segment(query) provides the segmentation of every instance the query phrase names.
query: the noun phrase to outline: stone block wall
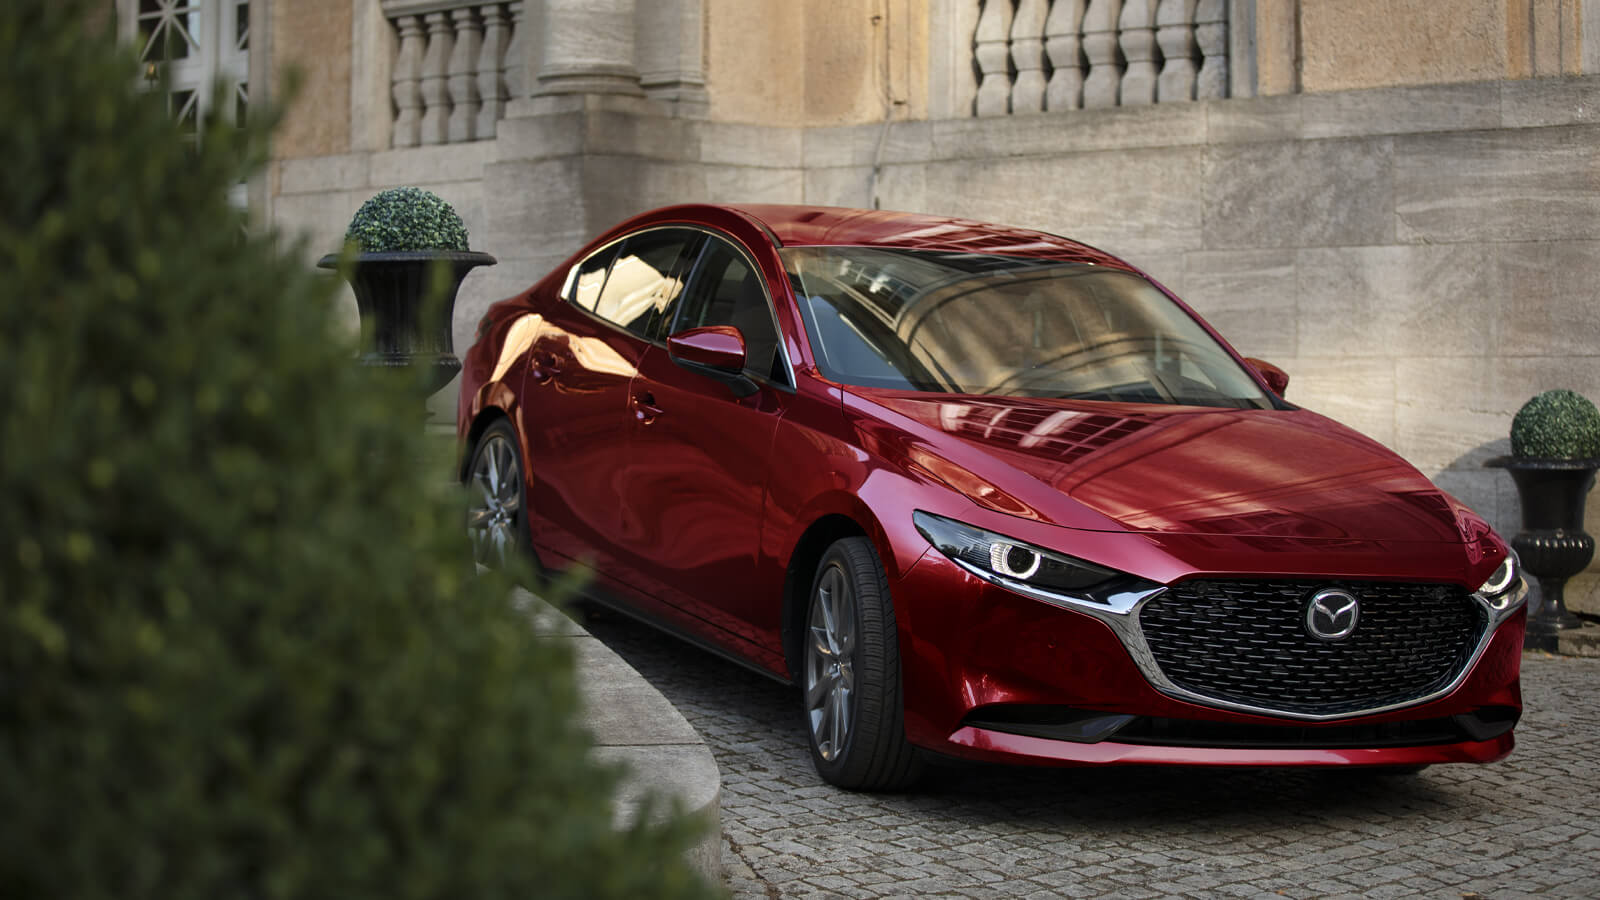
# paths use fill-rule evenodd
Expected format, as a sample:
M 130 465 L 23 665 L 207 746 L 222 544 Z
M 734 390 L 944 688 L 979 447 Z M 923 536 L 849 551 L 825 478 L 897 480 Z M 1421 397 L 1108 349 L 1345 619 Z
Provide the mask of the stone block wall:
M 1275 361 L 1292 375 L 1289 399 L 1348 423 L 1396 450 L 1510 535 L 1518 531 L 1518 505 L 1508 476 L 1480 465 L 1506 449 L 1511 416 L 1534 393 L 1559 386 L 1600 397 L 1600 76 L 1376 89 L 988 119 L 971 118 L 814 128 L 726 124 L 666 116 L 642 98 L 571 96 L 514 103 L 497 139 L 465 145 L 280 162 L 276 220 L 318 231 L 317 254 L 334 245 L 351 213 L 373 190 L 406 182 L 432 188 L 458 206 L 472 231 L 474 246 L 498 255 L 502 264 L 468 277 L 457 313 L 456 340 L 463 349 L 484 306 L 527 286 L 597 233 L 628 215 L 667 203 L 734 200 L 872 206 L 965 216 L 1045 229 L 1084 240 L 1137 262 L 1203 313 L 1243 354 Z M 1576 606 L 1600 611 L 1599 565 L 1569 592 Z M 1600 534 L 1600 499 L 1590 503 L 1589 531 Z

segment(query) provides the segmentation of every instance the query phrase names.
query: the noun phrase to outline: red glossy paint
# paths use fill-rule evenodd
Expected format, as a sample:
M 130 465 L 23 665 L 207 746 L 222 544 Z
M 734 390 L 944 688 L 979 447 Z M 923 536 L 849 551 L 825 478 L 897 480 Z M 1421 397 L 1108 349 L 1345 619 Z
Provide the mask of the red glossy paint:
M 865 245 L 1056 259 L 1139 273 L 1115 257 L 1067 239 L 1017 228 L 883 211 L 752 205 L 672 207 L 640 215 L 604 233 L 527 291 L 491 308 L 464 363 L 458 427 L 467 444 L 494 417 L 509 417 L 521 438 L 532 549 L 549 568 L 588 564 L 606 598 L 785 680 L 796 672 L 800 613 L 821 550 L 832 537 L 857 533 L 871 539 L 889 580 L 899 640 L 907 737 L 917 746 L 952 756 L 1049 764 L 1388 765 L 1493 761 L 1511 751 L 1512 736 L 1419 746 L 1239 749 L 1052 740 L 964 724 L 974 710 L 997 704 L 1028 704 L 1236 725 L 1301 724 L 1298 720 L 1224 708 L 1161 690 L 1140 669 L 1123 638 L 1100 618 L 998 587 L 960 568 L 916 531 L 912 514 L 924 511 L 1166 585 L 1199 578 L 1448 584 L 1473 592 L 1496 569 L 1508 550 L 1487 525 L 1385 447 L 1301 408 L 1231 409 L 876 390 L 832 383 L 819 372 L 777 246 Z M 574 307 L 559 296 L 570 269 L 595 250 L 634 231 L 664 225 L 689 225 L 741 247 L 763 276 L 788 367 L 788 384 L 760 379 L 747 396 L 677 360 L 724 368 L 746 353 L 740 333 L 726 325 L 641 337 Z M 1345 726 L 1441 719 L 1489 708 L 1520 710 L 1518 679 L 1523 613 L 1503 620 L 1470 670 L 1446 696 L 1332 723 Z M 1261 385 L 1281 394 L 1287 375 L 1253 360 L 1247 369 Z
M 668 337 L 667 348 L 671 358 L 716 369 L 737 373 L 745 366 L 746 350 L 740 331 L 730 326 L 707 326 L 688 330 Z
M 874 392 L 854 390 L 863 399 L 976 448 L 985 467 L 998 458 L 1021 477 L 1012 491 L 1028 498 L 1033 515 L 1060 525 L 1133 531 L 1438 542 L 1462 539 L 1437 490 L 1419 473 L 1381 445 L 1311 412 L 1168 407 L 1154 412 L 1151 405 L 1057 400 L 955 397 L 918 392 Z M 1022 478 L 1051 486 L 1054 493 L 1022 487 Z M 1089 523 L 1079 505 L 1110 521 Z M 995 501 L 1000 512 L 1017 512 L 1007 507 L 1022 501 Z
M 1281 396 L 1285 393 L 1290 381 L 1289 374 L 1276 365 L 1256 358 L 1246 357 L 1244 361 L 1268 386 L 1273 392 Z
M 768 605 L 751 587 L 756 579 L 766 491 L 776 431 L 793 395 L 766 384 L 749 396 L 738 398 L 725 385 L 679 366 L 658 347 L 649 348 L 633 386 L 633 399 L 655 411 L 649 415 L 635 414 L 615 437 L 627 447 L 628 463 L 612 472 L 619 494 L 622 523 L 612 536 L 619 558 L 618 575 L 642 593 L 662 597 L 720 632 L 757 644 L 763 640 L 759 610 Z
M 1108 741 L 1096 744 L 1075 744 L 966 726 L 948 739 L 955 755 L 970 759 L 1055 765 L 1101 765 L 1280 766 L 1368 766 L 1401 767 L 1449 763 L 1491 763 L 1507 757 L 1513 748 L 1514 739 L 1510 732 L 1488 741 L 1398 748 L 1260 749 L 1198 748 L 1123 744 Z

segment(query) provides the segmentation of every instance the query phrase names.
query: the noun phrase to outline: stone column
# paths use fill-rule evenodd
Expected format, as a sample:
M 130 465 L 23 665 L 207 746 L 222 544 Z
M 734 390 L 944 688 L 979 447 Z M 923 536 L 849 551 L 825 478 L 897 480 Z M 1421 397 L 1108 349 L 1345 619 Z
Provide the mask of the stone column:
M 705 87 L 704 0 L 647 0 L 637 4 L 635 31 L 635 59 L 643 89 L 650 98 L 663 104 L 678 114 L 703 115 L 709 105 L 709 96 Z
M 1008 2 L 991 2 L 985 6 L 976 28 L 974 57 L 981 73 L 975 112 L 979 117 L 1008 114 L 1011 89 L 1009 70 L 1010 57 L 1009 40 L 1014 7 Z
M 1047 88 L 1047 109 L 1055 111 L 1081 108 L 1084 76 L 1080 59 L 1080 30 L 1085 11 L 1085 0 L 1054 0 L 1046 24 L 1046 47 L 1053 69 Z
M 1082 21 L 1082 47 L 1089 64 L 1089 71 L 1083 87 L 1083 107 L 1090 108 L 1117 106 L 1118 102 L 1121 74 L 1118 64 L 1121 60 L 1117 37 L 1119 16 L 1122 10 L 1122 0 L 1090 0 Z
M 1012 90 L 1012 112 L 1017 113 L 1042 112 L 1045 108 L 1047 81 L 1044 71 L 1045 61 L 1044 31 L 1048 12 L 1046 0 L 1021 0 L 1014 19 L 1011 31 L 1012 58 L 1017 74 Z
M 543 0 L 542 44 L 543 52 L 534 93 L 540 95 L 583 93 L 619 94 L 643 96 L 635 60 L 635 0 Z

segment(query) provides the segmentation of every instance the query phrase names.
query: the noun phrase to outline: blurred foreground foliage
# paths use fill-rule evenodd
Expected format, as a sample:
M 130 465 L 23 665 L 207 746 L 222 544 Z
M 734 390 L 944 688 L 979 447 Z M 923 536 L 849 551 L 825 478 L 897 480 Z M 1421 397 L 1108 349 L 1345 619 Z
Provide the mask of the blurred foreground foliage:
M 313 276 L 270 236 L 248 237 L 225 192 L 264 161 L 268 123 L 204 127 L 198 141 L 180 135 L 157 92 L 140 92 L 133 57 L 85 22 L 104 19 L 83 0 L 5 0 L 0 11 L 0 355 L 0 893 L 9 898 L 336 898 L 692 897 L 710 892 L 681 859 L 698 827 L 679 820 L 615 830 L 610 802 L 618 774 L 591 761 L 590 739 L 577 723 L 573 663 L 562 642 L 539 638 L 507 600 L 510 579 L 472 575 L 458 490 L 425 465 L 418 397 L 404 385 L 368 380 L 334 332 L 331 279 Z

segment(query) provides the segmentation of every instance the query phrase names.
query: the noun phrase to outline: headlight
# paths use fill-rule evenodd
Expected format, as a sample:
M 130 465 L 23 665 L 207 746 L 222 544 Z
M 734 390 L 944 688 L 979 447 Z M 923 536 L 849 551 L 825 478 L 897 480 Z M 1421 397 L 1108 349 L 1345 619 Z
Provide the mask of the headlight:
M 1476 592 L 1485 601 L 1497 612 L 1507 610 L 1516 606 L 1526 595 L 1526 587 L 1520 575 L 1519 561 L 1514 551 L 1508 550 L 1506 558 L 1490 577 Z
M 1123 613 L 1140 599 L 1162 590 L 1161 586 L 1136 577 L 930 513 L 915 511 L 913 518 L 914 526 L 932 546 L 970 572 L 991 582 L 1051 602 L 1061 602 L 1071 605 L 1089 604 Z

